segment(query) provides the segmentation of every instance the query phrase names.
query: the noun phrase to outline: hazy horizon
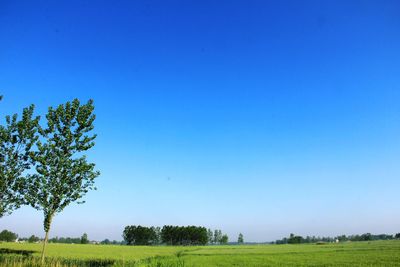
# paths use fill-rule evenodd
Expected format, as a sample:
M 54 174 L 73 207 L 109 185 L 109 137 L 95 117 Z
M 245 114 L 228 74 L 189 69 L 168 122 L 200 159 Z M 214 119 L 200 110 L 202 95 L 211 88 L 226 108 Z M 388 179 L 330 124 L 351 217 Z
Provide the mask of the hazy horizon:
M 88 192 L 83 205 L 71 205 L 55 217 L 50 236 L 81 236 L 85 231 L 92 240 L 120 239 L 125 225 L 196 225 L 222 230 L 234 242 L 242 232 L 246 241 L 272 241 L 294 233 L 302 235 L 333 236 L 341 234 L 384 233 L 399 233 L 400 139 L 400 4 L 395 1 L 253 1 L 143 2 L 21 1 L 2 1 L 0 7 L 0 93 L 4 98 L 0 103 L 1 119 L 32 103 L 36 105 L 36 114 L 43 115 L 48 108 L 76 98 L 82 101 L 94 100 L 96 119 L 94 132 L 98 134 L 95 148 L 87 154 L 101 172 L 95 183 L 99 190 Z M 25 206 L 0 220 L 0 229 L 12 230 L 22 236 L 36 235 L 43 236 L 42 213 Z

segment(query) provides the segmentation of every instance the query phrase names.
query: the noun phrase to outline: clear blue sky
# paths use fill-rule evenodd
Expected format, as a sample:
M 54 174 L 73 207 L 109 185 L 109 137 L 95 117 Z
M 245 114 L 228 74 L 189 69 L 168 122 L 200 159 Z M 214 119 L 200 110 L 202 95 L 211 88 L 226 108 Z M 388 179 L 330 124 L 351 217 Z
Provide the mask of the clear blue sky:
M 394 233 L 400 231 L 400 166 L 400 5 L 397 1 L 201 1 L 0 1 L 0 91 L 4 98 L 0 106 L 1 116 L 17 111 L 31 103 L 36 103 L 38 114 L 43 114 L 47 108 L 77 97 L 83 101 L 93 97 L 96 107 L 97 145 L 89 155 L 102 173 L 97 182 L 98 190 L 88 193 L 85 205 L 71 205 L 55 218 L 51 236 L 79 236 L 86 231 L 91 239 L 121 239 L 122 228 L 129 224 L 156 225 L 201 225 L 224 230 L 234 241 L 240 231 L 247 241 L 265 241 L 283 237 L 292 232 L 303 235 L 328 235 L 362 233 Z M 42 214 L 26 206 L 0 221 L 0 227 L 18 232 L 21 236 L 42 235 Z

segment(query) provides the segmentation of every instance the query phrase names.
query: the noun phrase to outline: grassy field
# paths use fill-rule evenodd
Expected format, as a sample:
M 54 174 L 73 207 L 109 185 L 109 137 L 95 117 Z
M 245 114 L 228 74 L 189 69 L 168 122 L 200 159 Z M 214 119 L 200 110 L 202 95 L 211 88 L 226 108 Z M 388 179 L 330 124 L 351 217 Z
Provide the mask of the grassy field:
M 327 266 L 400 266 L 400 241 L 375 241 L 371 242 L 355 242 L 319 245 L 315 244 L 293 245 L 259 245 L 225 246 L 181 247 L 156 247 L 96 245 L 77 245 L 49 244 L 47 252 L 48 266 L 155 266 L 159 267 L 218 266 Z M 38 260 L 41 244 L 0 243 L 0 266 L 38 266 Z

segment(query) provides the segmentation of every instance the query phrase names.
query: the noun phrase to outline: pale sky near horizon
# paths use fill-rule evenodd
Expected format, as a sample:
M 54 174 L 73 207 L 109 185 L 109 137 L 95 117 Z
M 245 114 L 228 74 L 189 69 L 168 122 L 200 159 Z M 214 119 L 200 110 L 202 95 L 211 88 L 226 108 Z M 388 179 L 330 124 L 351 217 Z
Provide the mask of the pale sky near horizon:
M 97 117 L 95 131 L 98 135 L 96 146 L 88 155 L 102 173 L 96 183 L 98 190 L 87 193 L 84 205 L 71 205 L 54 219 L 51 236 L 80 236 L 85 231 L 91 240 L 120 239 L 125 225 L 200 225 L 227 233 L 233 242 L 241 231 L 247 241 L 271 241 L 294 233 L 302 235 L 334 236 L 339 234 L 400 233 L 400 178 L 400 5 L 398 1 L 36 1 L 0 1 L 0 94 L 5 95 L 0 105 L 1 118 L 32 103 L 36 104 L 38 114 L 43 115 L 47 108 L 77 97 L 83 101 L 94 98 Z M 0 228 L 15 231 L 21 236 L 43 235 L 42 214 L 27 206 L 0 220 Z

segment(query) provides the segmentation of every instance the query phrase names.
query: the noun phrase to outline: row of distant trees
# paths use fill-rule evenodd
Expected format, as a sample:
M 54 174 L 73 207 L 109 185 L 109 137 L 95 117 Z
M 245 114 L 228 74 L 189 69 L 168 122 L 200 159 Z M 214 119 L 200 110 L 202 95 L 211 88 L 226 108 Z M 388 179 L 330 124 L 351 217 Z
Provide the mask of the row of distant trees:
M 159 227 L 149 227 L 138 225 L 133 225 L 129 226 L 126 226 L 123 232 L 123 238 L 127 245 L 158 245 L 162 244 L 169 245 L 195 245 L 218 244 L 228 244 L 228 236 L 220 230 L 215 230 L 213 231 L 204 227 L 198 226 L 178 226 L 166 225 L 161 228 Z M 242 243 L 243 243 L 243 235 L 240 234 Z
M 95 119 L 93 101 L 89 100 L 86 104 L 81 104 L 77 98 L 71 102 L 67 102 L 56 107 L 49 107 L 45 116 L 41 117 L 34 114 L 35 109 L 34 105 L 24 108 L 21 114 L 5 115 L 5 122 L 0 124 L 0 218 L 10 213 L 23 205 L 28 205 L 43 212 L 44 217 L 43 224 L 45 235 L 42 251 L 42 262 L 44 262 L 45 248 L 49 237 L 49 233 L 54 216 L 73 202 L 84 203 L 79 201 L 89 190 L 95 189 L 93 180 L 100 174 L 95 169 L 95 164 L 87 161 L 85 152 L 94 146 L 96 135 L 92 133 Z
M 18 240 L 20 242 L 36 243 L 40 241 L 42 241 L 42 239 L 34 235 L 31 235 L 28 239 L 27 237 L 19 238 L 18 239 L 18 234 L 8 230 L 4 230 L 0 232 L 0 241 L 9 242 L 14 242 Z M 77 244 L 87 244 L 90 242 L 86 233 L 85 233 L 80 237 L 73 238 L 69 237 L 58 237 L 52 238 L 47 241 L 50 243 L 56 243 Z
M 207 230 L 208 244 L 227 244 L 229 239 L 227 235 L 222 233 L 222 231 L 217 229 L 213 231 L 210 229 Z
M 400 233 L 392 235 L 388 234 L 377 234 L 375 235 L 370 233 L 366 233 L 359 235 L 353 235 L 345 236 L 347 235 L 342 235 L 335 237 L 324 237 L 308 236 L 304 237 L 291 233 L 290 236 L 279 240 L 272 243 L 279 244 L 295 244 L 306 243 L 329 242 L 333 242 L 356 241 L 364 241 L 385 240 L 400 239 Z
M 89 242 L 88 236 L 85 232 L 80 238 L 78 237 L 73 238 L 69 237 L 57 237 L 49 239 L 49 242 L 52 243 L 57 243 L 74 244 L 89 244 L 90 240 Z
M 208 241 L 207 229 L 205 227 L 191 226 L 164 226 L 161 231 L 161 239 L 162 243 L 170 245 L 206 245 Z

